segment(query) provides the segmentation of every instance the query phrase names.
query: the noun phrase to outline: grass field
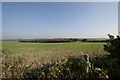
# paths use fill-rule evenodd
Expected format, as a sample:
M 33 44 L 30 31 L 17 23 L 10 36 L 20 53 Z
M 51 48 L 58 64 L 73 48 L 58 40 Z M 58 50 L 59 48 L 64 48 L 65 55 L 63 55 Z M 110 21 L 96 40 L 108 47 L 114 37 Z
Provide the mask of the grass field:
M 106 43 L 97 42 L 91 43 L 93 42 L 89 43 L 89 42 L 84 43 L 80 42 L 66 43 L 20 43 L 16 41 L 3 41 L 2 44 L 2 49 L 4 49 L 12 53 L 15 53 L 17 55 L 24 56 L 26 59 L 27 63 L 28 63 L 36 59 L 43 62 L 43 61 L 47 61 L 54 60 L 58 58 L 58 59 L 62 57 L 63 56 L 70 56 L 68 55 L 78 56 L 82 53 L 80 52 L 87 53 L 90 55 L 101 54 L 106 54 L 106 53 L 103 48 L 103 45 Z

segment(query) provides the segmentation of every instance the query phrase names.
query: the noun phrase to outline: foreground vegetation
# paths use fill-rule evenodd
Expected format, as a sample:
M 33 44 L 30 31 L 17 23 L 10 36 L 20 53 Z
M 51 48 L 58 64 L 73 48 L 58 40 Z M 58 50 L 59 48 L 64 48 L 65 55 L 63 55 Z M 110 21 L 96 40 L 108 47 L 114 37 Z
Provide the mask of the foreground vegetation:
M 120 47 L 120 38 L 118 37 L 115 39 L 110 39 L 108 43 L 103 45 L 105 46 L 101 48 L 110 53 L 108 54 L 95 54 L 91 56 L 88 56 L 91 54 L 85 54 L 84 52 L 80 55 L 76 57 L 75 57 L 76 55 L 65 57 L 65 55 L 62 57 L 58 59 L 58 58 L 54 60 L 51 59 L 51 62 L 49 58 L 49 61 L 44 60 L 47 62 L 45 63 L 40 63 L 42 62 L 36 59 L 37 57 L 29 64 L 28 65 L 24 63 L 25 57 L 24 55 L 24 57 L 20 55 L 13 54 L 13 53 L 4 49 L 3 51 L 2 49 L 3 55 L 3 79 L 15 78 L 16 79 L 28 79 L 28 78 L 32 80 L 35 79 L 39 80 L 43 79 L 45 80 L 49 78 L 50 79 L 56 80 L 57 79 L 69 79 L 73 78 L 77 80 L 80 79 L 85 79 L 89 78 L 90 80 L 97 79 L 104 80 L 108 79 L 112 80 L 117 78 L 118 79 L 119 79 L 120 73 L 120 68 L 119 70 L 120 64 L 119 65 L 120 59 L 119 53 Z M 89 42 L 87 45 L 90 44 Z M 49 46 L 48 50 L 50 48 Z M 64 47 L 65 49 L 67 48 L 65 47 Z M 94 45 L 95 47 L 95 42 Z M 73 50 L 75 49 L 74 47 Z M 70 44 L 72 44 L 71 42 Z M 67 47 L 69 47 L 70 45 Z M 95 52 L 97 52 L 96 50 Z
M 71 79 L 69 78 L 81 79 L 90 78 L 90 80 L 92 80 L 98 78 L 102 78 L 103 80 L 108 78 L 108 74 L 107 76 L 106 71 L 102 70 L 102 68 L 94 67 L 94 65 L 90 62 L 87 61 L 85 56 L 84 54 L 78 57 L 70 56 L 67 58 L 64 57 L 64 58 L 54 61 L 50 61 L 50 62 L 46 64 L 42 64 L 38 62 L 34 62 L 28 65 L 23 64 L 24 60 L 24 58 L 19 56 L 17 57 L 10 55 L 12 54 L 4 51 L 2 52 L 4 53 L 3 60 L 4 60 L 3 63 L 3 68 L 2 66 L 3 72 L 3 79 L 20 79 L 41 80 L 41 79 L 44 80 L 49 79 L 47 78 L 55 80 L 60 79 Z

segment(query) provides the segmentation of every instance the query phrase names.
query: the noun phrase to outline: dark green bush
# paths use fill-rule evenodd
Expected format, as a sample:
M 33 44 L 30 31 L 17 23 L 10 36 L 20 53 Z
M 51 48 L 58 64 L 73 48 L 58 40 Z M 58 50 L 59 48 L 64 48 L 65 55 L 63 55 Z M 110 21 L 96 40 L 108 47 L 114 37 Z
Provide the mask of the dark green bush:
M 116 58 L 120 58 L 120 37 L 118 35 L 116 39 L 110 39 L 109 42 L 105 45 L 104 46 L 105 51 L 109 52 L 111 56 L 111 57 Z
M 95 68 L 92 66 L 90 67 L 83 58 L 79 58 L 73 57 L 72 56 L 67 59 L 56 62 L 52 62 L 51 64 L 45 64 L 41 67 L 42 66 L 39 66 L 36 68 L 32 70 L 27 73 L 24 74 L 25 79 L 32 78 L 30 79 L 45 80 L 47 78 L 54 80 L 60 80 L 58 79 L 62 80 L 67 79 L 72 79 L 74 78 L 75 80 L 82 79 L 87 79 L 89 78 L 90 80 L 97 79 L 98 79 L 98 78 L 102 80 L 102 79 L 106 79 L 108 77 L 103 70 L 99 68 Z M 89 72 L 86 72 L 88 66 L 89 70 Z
M 117 38 L 114 38 L 113 35 L 111 39 L 111 36 L 109 42 L 108 41 L 106 45 L 104 45 L 104 50 L 108 52 L 109 54 L 110 55 L 98 56 L 97 57 L 93 59 L 93 63 L 95 67 L 99 67 L 105 69 L 103 70 L 107 71 L 107 73 L 109 77 L 109 79 L 112 79 L 110 80 L 115 79 L 119 79 L 120 73 L 120 38 L 118 35 Z
M 119 80 L 120 72 L 120 38 L 118 35 L 117 38 L 113 39 L 115 38 L 110 38 L 109 42 L 105 45 L 104 46 L 105 51 L 109 52 L 110 53 L 109 62 L 109 66 L 108 71 L 111 78 L 118 78 Z

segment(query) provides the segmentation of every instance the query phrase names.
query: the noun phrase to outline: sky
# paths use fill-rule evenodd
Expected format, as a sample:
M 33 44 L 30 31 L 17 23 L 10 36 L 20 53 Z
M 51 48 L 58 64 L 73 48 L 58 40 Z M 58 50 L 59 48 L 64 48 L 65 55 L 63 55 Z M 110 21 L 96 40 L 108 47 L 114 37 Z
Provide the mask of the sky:
M 119 37 L 120 35 L 120 16 L 118 16 L 118 27 Z M 118 4 L 118 14 L 120 14 L 120 1 Z
M 0 2 L 0 41 L 2 38 L 2 2 Z M 1 44 L 1 41 L 0 43 Z M 1 46 L 0 47 L 1 49 Z
M 25 39 L 44 38 L 106 38 L 108 33 L 115 35 L 119 34 L 118 33 L 118 7 L 117 2 L 3 2 L 2 5 L 2 27 L 3 25 L 2 34 L 3 34 L 2 37 L 4 39 Z

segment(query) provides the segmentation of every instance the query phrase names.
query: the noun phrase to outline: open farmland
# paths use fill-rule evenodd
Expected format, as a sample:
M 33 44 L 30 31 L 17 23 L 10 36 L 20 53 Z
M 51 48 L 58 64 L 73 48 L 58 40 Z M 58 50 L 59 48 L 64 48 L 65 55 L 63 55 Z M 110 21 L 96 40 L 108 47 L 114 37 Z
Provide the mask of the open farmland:
M 15 55 L 24 56 L 27 62 L 28 63 L 32 61 L 37 59 L 38 60 L 43 62 L 46 61 L 60 59 L 63 55 L 64 57 L 67 56 L 71 55 L 75 56 L 78 56 L 82 53 L 80 52 L 87 53 L 90 55 L 105 54 L 107 53 L 104 51 L 103 46 L 105 43 L 99 42 L 93 42 L 95 43 L 89 42 L 84 43 L 80 42 L 66 43 L 23 43 L 15 41 L 3 41 L 2 44 L 3 42 L 2 47 L 3 45 L 3 50 L 6 50 L 10 52 L 11 53 L 15 53 Z

